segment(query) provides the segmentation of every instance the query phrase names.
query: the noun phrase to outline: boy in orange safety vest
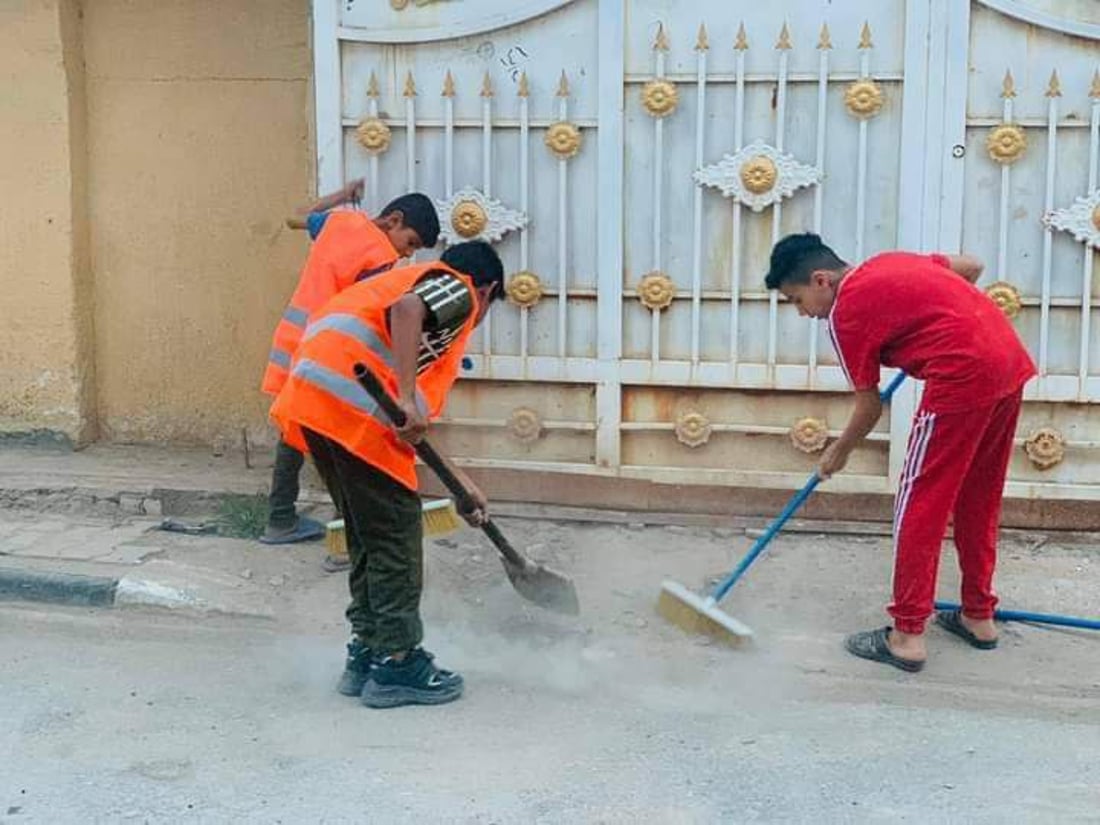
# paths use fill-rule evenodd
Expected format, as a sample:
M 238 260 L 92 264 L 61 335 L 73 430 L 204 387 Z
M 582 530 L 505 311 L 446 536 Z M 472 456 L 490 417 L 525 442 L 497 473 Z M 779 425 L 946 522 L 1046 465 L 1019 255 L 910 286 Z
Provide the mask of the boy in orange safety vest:
M 318 201 L 305 221 L 288 221 L 288 226 L 306 228 L 314 241 L 296 289 L 276 329 L 262 385 L 263 392 L 276 396 L 286 381 L 290 363 L 309 317 L 337 293 L 363 279 L 391 269 L 398 260 L 410 256 L 419 248 L 435 246 L 439 232 L 438 217 L 430 198 L 418 193 L 407 194 L 389 203 L 375 220 L 356 210 L 326 211 L 331 207 L 347 201 L 356 202 L 362 191 L 362 180 L 356 180 L 339 192 Z M 299 474 L 304 461 L 302 453 L 280 440 L 276 450 L 269 501 L 268 525 L 260 541 L 266 544 L 285 544 L 319 538 L 324 534 L 324 526 L 316 520 L 298 516 L 295 505 L 299 492 Z
M 270 413 L 287 443 L 309 452 L 344 518 L 351 567 L 349 578 L 351 601 L 346 613 L 354 633 L 338 690 L 376 708 L 413 704 L 441 704 L 459 698 L 464 685 L 460 675 L 435 667 L 432 656 L 420 647 L 423 631 L 419 610 L 422 583 L 422 518 L 413 446 L 425 433 L 429 419 L 438 416 L 457 375 L 467 340 L 503 289 L 503 266 L 490 245 L 476 240 L 447 248 L 439 261 L 398 268 L 347 288 L 313 315 L 291 364 L 290 374 Z M 364 363 L 382 382 L 408 417 L 405 425 L 397 429 L 353 376 L 355 364 Z M 474 525 L 482 522 L 487 504 L 484 494 L 453 464 L 452 468 L 470 490 L 478 509 L 465 516 Z

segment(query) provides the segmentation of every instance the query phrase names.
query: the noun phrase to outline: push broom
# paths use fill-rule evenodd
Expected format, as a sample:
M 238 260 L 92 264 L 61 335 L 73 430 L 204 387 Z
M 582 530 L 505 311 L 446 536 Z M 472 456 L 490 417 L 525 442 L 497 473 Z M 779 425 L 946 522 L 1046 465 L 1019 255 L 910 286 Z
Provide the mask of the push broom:
M 690 633 L 708 635 L 736 646 L 751 639 L 753 632 L 749 627 L 723 611 L 718 605 L 754 562 L 791 517 L 811 495 L 821 481 L 816 471 L 801 489 L 792 497 L 778 517 L 773 521 L 731 573 L 716 586 L 710 596 L 703 598 L 675 581 L 664 581 L 656 609 L 665 619 Z M 880 394 L 881 402 L 887 402 L 905 379 L 905 373 L 898 373 Z

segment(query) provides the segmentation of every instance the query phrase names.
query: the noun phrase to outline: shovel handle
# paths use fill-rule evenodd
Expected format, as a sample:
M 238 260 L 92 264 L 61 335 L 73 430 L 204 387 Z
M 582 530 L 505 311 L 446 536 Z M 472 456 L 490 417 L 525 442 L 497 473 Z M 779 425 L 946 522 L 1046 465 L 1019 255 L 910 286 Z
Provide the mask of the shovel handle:
M 461 513 L 469 513 L 477 509 L 472 497 L 464 485 L 447 465 L 444 459 L 425 438 L 412 446 L 423 462 L 428 465 L 454 497 Z M 407 417 L 374 373 L 361 362 L 354 365 L 354 374 L 360 384 L 397 427 L 403 426 Z M 512 546 L 496 525 L 487 517 L 480 527 L 507 562 L 522 568 L 528 563 Z

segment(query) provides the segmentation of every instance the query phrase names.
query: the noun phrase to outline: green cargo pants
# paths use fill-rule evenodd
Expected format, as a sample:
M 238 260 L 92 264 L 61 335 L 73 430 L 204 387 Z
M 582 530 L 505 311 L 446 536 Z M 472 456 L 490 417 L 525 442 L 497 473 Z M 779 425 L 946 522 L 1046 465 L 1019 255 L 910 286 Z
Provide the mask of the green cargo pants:
M 412 649 L 420 644 L 423 634 L 419 606 L 423 583 L 422 514 L 420 497 L 377 468 L 350 453 L 335 441 L 305 429 L 305 438 L 318 470 L 343 518 L 350 562 L 349 586 L 352 601 L 345 612 L 355 635 L 376 654 L 383 655 Z

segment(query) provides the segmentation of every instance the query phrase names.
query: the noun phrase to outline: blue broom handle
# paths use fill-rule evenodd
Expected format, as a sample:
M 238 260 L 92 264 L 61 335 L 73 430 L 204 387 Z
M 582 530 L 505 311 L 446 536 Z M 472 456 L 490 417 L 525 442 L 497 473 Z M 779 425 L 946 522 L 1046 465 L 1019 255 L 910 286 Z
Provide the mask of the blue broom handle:
M 1038 623 L 1093 630 L 1100 630 L 1100 619 L 1090 619 L 1068 616 L 1008 610 L 995 610 L 994 619 L 1002 621 L 1017 621 Z M 956 603 L 936 601 L 934 606 L 938 610 L 960 610 L 960 605 Z
M 785 524 L 809 497 L 820 483 L 821 479 L 815 472 L 801 489 L 790 500 L 780 514 L 757 540 L 730 575 L 718 584 L 711 597 L 714 602 L 719 602 L 745 573 Z M 880 393 L 880 400 L 885 403 L 890 399 L 907 376 L 900 371 Z

